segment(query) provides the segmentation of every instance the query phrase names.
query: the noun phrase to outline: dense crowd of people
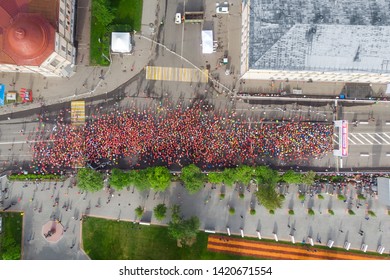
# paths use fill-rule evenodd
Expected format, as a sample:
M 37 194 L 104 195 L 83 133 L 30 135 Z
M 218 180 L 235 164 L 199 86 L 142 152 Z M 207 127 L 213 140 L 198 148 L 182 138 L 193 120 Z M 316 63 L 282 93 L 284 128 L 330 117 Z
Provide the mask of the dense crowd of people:
M 35 161 L 39 168 L 54 167 L 73 167 L 77 165 L 82 165 L 86 162 L 93 163 L 109 160 L 111 164 L 116 164 L 120 158 L 137 159 L 137 165 L 143 165 L 164 164 L 168 166 L 195 163 L 206 168 L 211 168 L 236 165 L 240 163 L 254 162 L 260 158 L 275 158 L 285 161 L 292 161 L 302 159 L 319 158 L 332 150 L 333 125 L 329 124 L 306 122 L 266 122 L 259 120 L 251 122 L 245 118 L 237 116 L 232 113 L 207 110 L 199 103 L 189 107 L 181 104 L 167 107 L 159 107 L 155 110 L 150 109 L 142 110 L 133 109 L 121 112 L 117 111 L 94 117 L 84 125 L 78 127 L 64 122 L 63 118 L 59 118 L 55 128 L 51 133 L 48 141 L 38 141 L 33 148 Z

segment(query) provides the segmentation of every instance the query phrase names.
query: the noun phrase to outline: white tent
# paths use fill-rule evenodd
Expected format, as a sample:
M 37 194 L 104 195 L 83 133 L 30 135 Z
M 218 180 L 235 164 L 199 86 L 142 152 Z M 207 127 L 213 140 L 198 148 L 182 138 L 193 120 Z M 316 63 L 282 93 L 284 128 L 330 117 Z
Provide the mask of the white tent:
M 126 32 L 112 32 L 111 41 L 111 48 L 112 52 L 123 53 L 127 53 L 131 52 L 132 47 L 131 44 L 131 38 L 130 33 Z
M 206 54 L 209 53 L 213 53 L 213 34 L 212 30 L 202 30 L 202 53 Z

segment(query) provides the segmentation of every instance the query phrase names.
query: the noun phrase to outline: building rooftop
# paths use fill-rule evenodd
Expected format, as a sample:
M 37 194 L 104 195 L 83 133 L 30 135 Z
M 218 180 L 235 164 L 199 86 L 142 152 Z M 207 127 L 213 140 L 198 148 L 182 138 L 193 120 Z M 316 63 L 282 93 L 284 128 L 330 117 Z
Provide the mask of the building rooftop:
M 390 0 L 269 0 L 250 0 L 250 4 L 249 53 L 249 69 L 283 70 L 290 71 L 353 72 L 390 73 Z
M 58 4 L 58 0 L 0 0 L 0 63 L 22 65 L 40 65 L 54 50 L 55 29 L 53 24 L 56 20 L 57 11 L 55 8 Z

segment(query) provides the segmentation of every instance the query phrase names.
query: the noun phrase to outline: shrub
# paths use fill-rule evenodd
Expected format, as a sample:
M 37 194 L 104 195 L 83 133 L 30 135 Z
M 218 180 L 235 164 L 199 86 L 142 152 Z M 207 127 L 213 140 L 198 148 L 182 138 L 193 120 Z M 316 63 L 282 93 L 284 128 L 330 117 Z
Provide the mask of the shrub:
M 222 194 L 221 192 L 220 197 L 221 200 L 225 198 L 225 194 L 223 192 Z
M 315 214 L 314 210 L 310 208 L 308 209 L 308 213 L 310 216 L 314 216 Z
M 270 209 L 269 212 L 269 214 L 273 215 L 274 213 L 275 215 L 275 211 L 272 209 Z
M 289 215 L 294 215 L 294 210 L 292 209 L 291 208 L 288 212 Z
M 355 212 L 351 209 L 349 209 L 348 212 L 349 215 L 355 215 Z
M 340 200 L 346 200 L 346 197 L 344 195 L 340 194 L 336 197 Z
M 318 199 L 323 200 L 324 198 L 324 196 L 320 194 L 318 194 Z
M 240 193 L 239 196 L 241 199 L 244 199 L 244 193 Z
M 139 218 L 141 218 L 144 212 L 144 211 L 143 207 L 139 206 L 135 209 L 136 216 Z
M 300 193 L 302 194 L 298 194 L 300 195 L 298 196 L 300 200 L 304 200 L 306 196 L 305 195 L 304 193 Z
M 286 200 L 285 199 L 285 195 L 281 194 L 279 196 L 282 201 Z
M 358 194 L 357 198 L 360 200 L 365 200 L 365 196 L 362 194 Z
M 235 213 L 235 208 L 234 207 L 230 207 L 229 209 L 229 213 L 230 215 L 234 215 Z
M 334 211 L 332 209 L 328 209 L 328 212 L 330 215 L 334 215 Z
M 372 217 L 376 217 L 375 211 L 374 213 L 372 210 L 369 210 L 368 213 L 368 215 Z
M 256 210 L 254 209 L 250 209 L 250 215 L 255 215 L 256 214 Z

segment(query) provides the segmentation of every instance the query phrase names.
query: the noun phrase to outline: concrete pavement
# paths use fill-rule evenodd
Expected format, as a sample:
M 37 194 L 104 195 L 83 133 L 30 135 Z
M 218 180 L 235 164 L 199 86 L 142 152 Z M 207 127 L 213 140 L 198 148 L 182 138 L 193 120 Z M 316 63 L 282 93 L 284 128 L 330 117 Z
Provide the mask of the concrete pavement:
M 264 238 L 273 239 L 276 232 L 279 240 L 289 241 L 291 233 L 298 243 L 312 236 L 315 244 L 325 245 L 329 239 L 334 240 L 334 247 L 342 247 L 346 241 L 351 242 L 351 249 L 359 250 L 362 244 L 368 244 L 368 251 L 375 251 L 379 245 L 383 245 L 388 253 L 390 246 L 390 220 L 386 207 L 379 204 L 377 197 L 368 195 L 366 200 L 357 205 L 356 192 L 351 185 L 344 193 L 348 202 L 339 201 L 336 196 L 326 192 L 327 188 L 323 191 L 324 200 L 314 196 L 307 195 L 303 203 L 298 199 L 299 189 L 304 192 L 305 186 L 280 187 L 279 191 L 286 197 L 282 207 L 272 216 L 263 206 L 258 205 L 254 196 L 255 186 L 251 186 L 250 191 L 243 187 L 244 199 L 239 197 L 240 188 L 217 186 L 214 190 L 209 183 L 197 194 L 189 195 L 181 183 L 173 182 L 171 187 L 161 194 L 150 191 L 140 193 L 132 187 L 121 191 L 115 191 L 111 194 L 106 189 L 95 193 L 82 193 L 72 183 L 71 178 L 63 182 L 54 183 L 8 182 L 1 185 L 11 190 L 4 202 L 5 207 L 13 202 L 20 200 L 16 205 L 12 206 L 10 210 L 24 211 L 25 218 L 23 248 L 23 259 L 88 259 L 80 247 L 81 234 L 80 229 L 80 219 L 83 214 L 130 222 L 137 221 L 134 210 L 139 206 L 145 207 L 145 212 L 142 221 L 163 225 L 169 221 L 170 215 L 160 223 L 153 217 L 153 208 L 160 203 L 165 203 L 168 207 L 174 204 L 180 204 L 184 217 L 199 216 L 201 223 L 200 230 L 215 230 L 216 232 L 227 233 L 227 226 L 233 235 L 240 236 L 240 229 L 243 229 L 245 236 L 257 237 L 258 230 Z M 61 240 L 54 244 L 47 242 L 42 233 L 42 226 L 51 219 L 59 219 L 66 230 Z M 377 216 L 366 219 L 366 203 Z M 307 212 L 308 207 L 314 210 L 315 216 L 309 216 Z M 228 208 L 235 207 L 235 214 L 230 216 Z M 357 214 L 352 216 L 346 212 L 350 208 Z M 256 215 L 250 215 L 250 208 L 256 209 Z M 326 212 L 331 208 L 335 213 L 334 217 Z M 294 209 L 294 215 L 288 215 L 288 209 Z M 220 192 L 225 193 L 225 199 L 220 199 Z M 358 234 L 361 229 L 365 234 Z M 55 204 L 58 197 L 58 205 Z

